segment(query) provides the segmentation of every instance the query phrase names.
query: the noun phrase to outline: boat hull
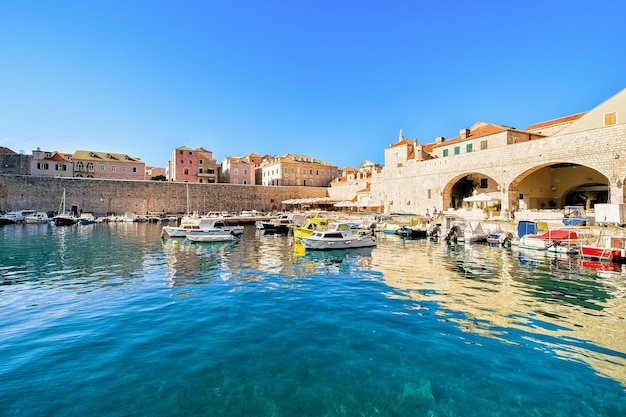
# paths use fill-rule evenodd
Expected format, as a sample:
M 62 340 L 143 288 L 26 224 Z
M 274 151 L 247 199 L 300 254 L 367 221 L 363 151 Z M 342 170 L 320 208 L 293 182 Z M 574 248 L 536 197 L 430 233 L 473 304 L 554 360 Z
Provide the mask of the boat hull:
M 364 236 L 356 237 L 352 239 L 321 239 L 313 237 L 301 237 L 300 242 L 306 249 L 315 250 L 332 250 L 345 249 L 371 247 L 376 246 L 376 243 L 372 237 L 366 235 Z
M 187 239 L 193 242 L 224 242 L 233 241 L 239 238 L 237 236 L 231 233 L 221 233 L 209 231 L 210 232 L 200 231 L 192 231 L 194 232 L 189 232 L 186 236 Z
M 580 247 L 580 253 L 582 257 L 596 259 L 604 261 L 623 262 L 626 258 L 626 254 L 624 249 L 618 248 L 603 248 L 601 247 L 589 246 L 584 245 Z
M 77 219 L 73 217 L 69 216 L 54 216 L 52 220 L 55 225 L 58 226 L 69 226 L 77 224 Z

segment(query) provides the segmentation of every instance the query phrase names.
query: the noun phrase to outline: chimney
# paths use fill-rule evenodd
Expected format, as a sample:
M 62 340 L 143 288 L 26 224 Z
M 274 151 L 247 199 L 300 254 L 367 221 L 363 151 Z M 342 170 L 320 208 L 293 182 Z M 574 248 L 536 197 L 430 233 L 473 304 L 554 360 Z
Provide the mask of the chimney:
M 461 129 L 460 132 L 460 138 L 461 140 L 465 139 L 469 136 L 470 132 L 470 129 Z
M 444 142 L 445 140 L 446 139 L 442 136 L 435 138 L 435 140 L 436 144 L 440 144 Z

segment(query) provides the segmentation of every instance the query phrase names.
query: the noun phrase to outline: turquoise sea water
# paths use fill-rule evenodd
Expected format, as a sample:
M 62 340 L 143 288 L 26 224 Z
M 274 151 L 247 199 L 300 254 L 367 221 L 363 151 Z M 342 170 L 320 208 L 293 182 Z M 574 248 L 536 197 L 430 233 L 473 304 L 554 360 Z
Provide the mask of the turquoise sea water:
M 100 225 L 65 227 L 23 225 L 0 227 L 0 416 L 622 416 L 626 415 L 626 274 L 619 267 L 601 270 L 578 259 L 477 245 L 454 246 L 422 240 L 402 240 L 393 236 L 379 236 L 378 247 L 365 250 L 296 254 L 285 236 L 260 236 L 248 225 L 243 240 L 235 244 L 192 244 L 160 239 L 160 225 L 115 223 Z

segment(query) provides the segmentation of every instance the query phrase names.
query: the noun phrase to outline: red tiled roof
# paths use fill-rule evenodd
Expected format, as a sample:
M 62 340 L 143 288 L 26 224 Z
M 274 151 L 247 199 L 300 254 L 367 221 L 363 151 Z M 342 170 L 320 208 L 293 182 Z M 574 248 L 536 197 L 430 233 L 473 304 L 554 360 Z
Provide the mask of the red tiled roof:
M 434 147 L 438 147 L 447 145 L 459 142 L 462 140 L 474 139 L 480 137 L 490 135 L 508 130 L 513 128 L 508 127 L 500 125 L 488 124 L 477 128 L 470 131 L 466 138 L 467 139 L 463 139 L 459 136 L 440 143 L 435 143 L 427 145 L 430 147 L 430 153 Z
M 551 126 L 553 126 L 569 122 L 572 122 L 577 120 L 588 112 L 584 112 L 576 114 L 548 121 L 537 123 L 526 128 L 525 130 L 534 130 Z
M 61 154 L 57 152 L 55 152 L 51 158 L 45 158 L 47 159 L 55 161 L 65 161 L 65 157 Z
M 410 144 L 413 144 L 413 142 L 414 141 L 405 139 L 403 140 L 390 145 L 389 148 Z

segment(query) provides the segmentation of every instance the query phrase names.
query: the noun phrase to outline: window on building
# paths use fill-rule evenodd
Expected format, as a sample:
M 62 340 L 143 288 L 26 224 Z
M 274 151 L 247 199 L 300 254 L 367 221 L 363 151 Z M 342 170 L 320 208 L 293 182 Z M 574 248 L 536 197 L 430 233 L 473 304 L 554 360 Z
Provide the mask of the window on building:
M 215 170 L 210 168 L 208 170 L 207 168 L 207 173 L 210 174 L 214 174 L 215 172 Z
M 617 123 L 617 117 L 616 112 L 611 112 L 613 113 L 608 113 L 604 115 L 604 124 L 605 126 L 614 125 Z
M 67 166 L 64 164 L 56 164 L 55 169 L 57 171 L 65 171 L 67 170 Z
M 137 167 L 134 167 L 133 165 L 132 170 L 133 174 L 134 173 L 138 172 Z
M 38 163 L 37 164 L 37 169 L 46 170 L 48 169 L 48 163 L 42 162 Z
M 193 161 L 191 160 L 189 160 L 189 164 L 193 164 Z
M 480 148 L 481 150 L 485 150 L 488 149 L 488 141 L 486 140 L 484 140 L 480 142 Z
M 189 175 L 189 169 L 184 169 L 184 175 Z
M 105 171 L 105 166 L 104 164 L 100 164 L 100 171 Z
M 316 175 L 319 175 L 319 170 L 316 170 Z
M 461 147 L 457 146 L 455 147 L 454 148 L 454 155 L 456 155 L 460 154 L 460 148 Z
M 82 161 L 81 162 L 77 162 L 76 165 L 76 170 L 79 171 L 83 171 L 84 167 L 84 165 Z
M 122 166 L 122 172 L 126 172 L 126 168 L 128 168 L 126 166 Z
M 469 143 L 470 144 L 466 144 L 466 153 L 472 152 L 473 144 Z
M 179 153 L 181 155 L 183 155 L 183 150 L 180 150 Z
M 309 171 L 310 176 L 311 175 L 313 174 L 313 170 L 311 168 Z
M 443 152 L 443 157 L 447 157 L 448 155 L 448 149 L 444 149 Z
M 203 164 L 203 160 L 201 158 L 198 162 L 199 165 L 202 165 Z
M 184 164 L 184 160 L 182 158 L 180 161 L 180 164 Z
M 235 168 L 233 169 L 234 175 L 238 175 L 238 168 Z
M 199 168 L 199 174 L 202 174 L 203 172 L 203 168 Z
M 488 189 L 488 180 L 487 178 L 484 178 L 480 179 L 480 188 L 486 189 L 487 187 Z
M 430 200 L 432 198 L 431 193 L 431 189 L 428 189 L 427 192 L 427 198 Z
M 88 162 L 90 163 L 87 163 L 87 171 L 90 172 L 94 172 L 95 168 L 94 170 L 94 164 L 92 162 Z
M 234 178 L 233 181 L 234 184 L 239 184 L 239 182 L 238 178 Z
M 243 172 L 244 175 L 248 175 L 248 170 L 246 169 L 244 169 Z
M 115 165 L 111 165 L 111 172 L 115 172 L 116 171 L 116 167 Z

